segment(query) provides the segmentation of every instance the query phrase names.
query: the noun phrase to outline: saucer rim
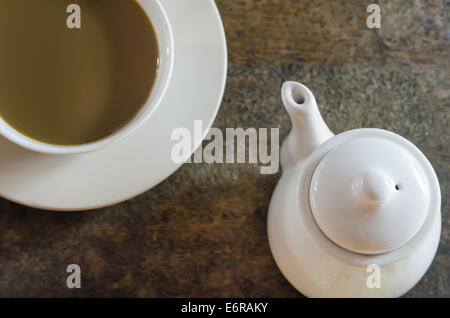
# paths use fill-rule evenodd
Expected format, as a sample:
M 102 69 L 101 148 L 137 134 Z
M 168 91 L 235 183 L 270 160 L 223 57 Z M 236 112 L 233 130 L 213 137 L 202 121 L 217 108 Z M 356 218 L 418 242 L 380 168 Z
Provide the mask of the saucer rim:
M 107 200 L 101 203 L 95 204 L 81 204 L 75 207 L 66 206 L 64 207 L 59 207 L 55 205 L 48 205 L 22 200 L 0 193 L 0 197 L 15 203 L 42 211 L 67 212 L 79 212 L 99 209 L 113 206 L 126 201 L 145 193 L 159 184 L 176 172 L 184 163 L 176 164 L 166 173 L 162 176 L 154 180 L 146 187 L 130 194 L 114 200 Z M 225 29 L 217 6 L 213 0 L 209 0 L 205 3 L 210 6 L 214 15 L 214 20 L 217 24 L 220 34 L 218 34 L 223 53 L 222 66 L 217 61 L 217 66 L 220 66 L 223 71 L 220 80 L 220 92 L 216 98 L 215 103 L 210 103 L 215 107 L 211 114 L 203 124 L 204 131 L 202 133 L 202 139 L 195 142 L 191 152 L 194 153 L 196 149 L 200 146 L 203 140 L 207 136 L 208 132 L 216 118 L 221 105 L 225 90 L 226 84 L 228 65 L 228 53 Z M 166 11 L 171 0 L 161 0 L 162 5 Z M 169 83 L 169 88 L 166 93 L 170 95 L 170 82 L 174 81 L 174 77 L 172 76 Z M 175 49 L 175 59 L 179 52 Z M 137 131 L 142 130 L 144 125 L 137 129 Z M 169 14 L 169 22 L 172 22 Z M 192 122 L 196 119 L 192 117 Z M 174 40 L 176 46 L 176 40 Z

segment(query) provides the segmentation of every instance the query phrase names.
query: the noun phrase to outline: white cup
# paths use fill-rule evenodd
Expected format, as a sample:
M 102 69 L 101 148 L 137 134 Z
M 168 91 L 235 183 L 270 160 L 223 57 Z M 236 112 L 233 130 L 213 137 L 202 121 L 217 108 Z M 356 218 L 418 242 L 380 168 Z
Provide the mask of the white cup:
M 143 9 L 151 21 L 156 33 L 159 50 L 159 64 L 158 71 L 155 82 L 150 95 L 145 104 L 132 120 L 125 126 L 113 134 L 93 142 L 77 145 L 56 145 L 35 140 L 21 133 L 15 129 L 0 117 L 0 134 L 11 141 L 25 148 L 42 153 L 59 154 L 73 154 L 89 152 L 103 148 L 109 145 L 140 127 L 156 110 L 166 92 L 172 72 L 174 55 L 173 33 L 167 16 L 164 9 L 158 0 L 135 0 Z

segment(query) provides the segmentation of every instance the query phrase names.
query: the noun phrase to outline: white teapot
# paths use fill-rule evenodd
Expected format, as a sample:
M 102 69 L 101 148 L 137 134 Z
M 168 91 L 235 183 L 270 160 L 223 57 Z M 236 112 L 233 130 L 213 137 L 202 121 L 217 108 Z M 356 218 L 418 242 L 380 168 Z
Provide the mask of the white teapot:
M 440 191 L 437 177 L 427 158 L 410 142 L 394 133 L 379 129 L 357 129 L 334 135 L 329 129 L 321 117 L 314 96 L 306 86 L 294 82 L 285 82 L 282 88 L 282 100 L 290 116 L 293 128 L 281 147 L 281 164 L 283 173 L 271 200 L 268 217 L 268 233 L 271 250 L 277 264 L 283 274 L 294 287 L 308 297 L 398 297 L 405 293 L 417 283 L 431 264 L 437 249 L 441 232 Z

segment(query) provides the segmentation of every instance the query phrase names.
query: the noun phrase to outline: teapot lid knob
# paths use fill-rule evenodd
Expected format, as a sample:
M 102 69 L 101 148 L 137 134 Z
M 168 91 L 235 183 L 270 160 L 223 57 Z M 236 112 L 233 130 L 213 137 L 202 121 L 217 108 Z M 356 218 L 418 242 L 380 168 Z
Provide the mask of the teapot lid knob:
M 329 151 L 321 160 L 314 171 L 310 186 L 310 200 L 311 210 L 315 220 L 322 232 L 336 244 L 350 251 L 363 254 L 379 254 L 394 250 L 410 241 L 421 229 L 426 219 L 430 205 L 430 186 L 423 165 L 417 158 L 418 154 L 422 155 L 418 149 L 414 147 L 417 153 L 411 152 L 411 148 L 404 147 L 401 143 L 381 137 L 374 136 L 352 139 Z
M 352 185 L 352 190 L 356 199 L 360 202 L 363 209 L 370 211 L 374 211 L 378 210 L 380 206 L 386 202 L 399 187 L 395 183 L 390 176 L 379 170 L 369 170 L 360 176 L 356 177 Z

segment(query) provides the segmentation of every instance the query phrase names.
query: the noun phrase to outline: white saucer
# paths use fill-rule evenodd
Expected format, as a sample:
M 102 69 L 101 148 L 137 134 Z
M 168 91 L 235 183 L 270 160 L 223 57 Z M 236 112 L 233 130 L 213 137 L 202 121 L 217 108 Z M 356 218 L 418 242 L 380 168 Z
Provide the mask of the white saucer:
M 0 137 L 0 196 L 15 202 L 32 207 L 50 210 L 71 211 L 93 209 L 112 205 L 134 197 L 152 188 L 173 173 L 180 165 L 171 161 L 171 151 L 176 142 L 171 140 L 171 133 L 175 128 L 184 127 L 190 129 L 193 133 L 194 120 L 203 120 L 203 137 L 212 124 L 219 108 L 225 87 L 227 64 L 227 52 L 225 34 L 218 10 L 213 0 L 194 0 L 184 1 L 160 0 L 166 10 L 174 32 L 175 52 L 174 70 L 168 91 L 157 111 L 138 131 L 107 148 L 93 153 L 67 156 L 49 155 L 30 152 Z

